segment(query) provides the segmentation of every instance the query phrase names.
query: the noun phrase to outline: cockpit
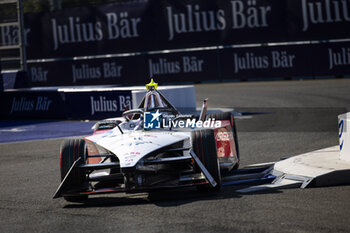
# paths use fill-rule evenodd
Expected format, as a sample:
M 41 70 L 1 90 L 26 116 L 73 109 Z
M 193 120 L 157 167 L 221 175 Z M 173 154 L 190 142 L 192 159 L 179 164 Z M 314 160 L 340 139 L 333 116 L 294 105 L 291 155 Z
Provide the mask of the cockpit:
M 143 125 L 143 116 L 144 112 L 157 112 L 161 113 L 163 117 L 170 116 L 174 118 L 180 114 L 178 110 L 157 90 L 158 84 L 151 79 L 150 83 L 146 85 L 147 91 L 145 95 L 138 108 L 130 110 L 124 112 L 123 115 L 127 122 L 126 122 L 125 126 L 129 125 L 132 129 L 134 127 L 135 130 L 142 129 Z
M 179 111 L 163 96 L 161 92 L 157 91 L 158 84 L 151 79 L 151 82 L 146 85 L 147 91 L 141 102 L 138 107 L 138 108 L 125 111 L 122 115 L 125 119 L 125 121 L 117 120 L 107 120 L 97 123 L 94 127 L 95 131 L 106 130 L 110 129 L 119 130 L 122 134 L 126 130 L 134 130 L 151 129 L 148 127 L 146 127 L 156 119 L 161 116 L 159 123 L 159 127 L 152 127 L 150 128 L 162 129 L 166 128 L 170 129 L 178 127 L 168 123 L 179 121 L 178 120 L 194 119 L 198 120 L 197 116 L 189 115 L 181 115 Z M 150 120 L 148 117 L 152 115 Z

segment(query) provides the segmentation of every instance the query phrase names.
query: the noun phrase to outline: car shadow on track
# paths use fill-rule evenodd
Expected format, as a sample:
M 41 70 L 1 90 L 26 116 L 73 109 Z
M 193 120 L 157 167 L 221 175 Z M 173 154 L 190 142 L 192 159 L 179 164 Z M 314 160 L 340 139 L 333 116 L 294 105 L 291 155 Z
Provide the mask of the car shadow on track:
M 236 198 L 240 198 L 246 195 L 250 195 L 273 194 L 280 193 L 283 191 L 272 189 L 265 190 L 252 193 L 243 194 L 236 192 L 237 187 L 224 187 L 218 192 L 199 192 L 194 188 L 187 188 L 172 190 L 163 190 L 146 194 L 131 194 L 129 198 L 128 195 L 121 197 L 108 196 L 98 197 L 92 197 L 85 201 L 81 203 L 69 203 L 62 208 L 81 208 L 104 207 L 112 207 L 121 206 L 136 205 L 153 204 L 160 207 L 167 207 L 178 206 L 194 202 L 206 200 L 219 200 Z M 241 186 L 238 188 L 242 188 Z

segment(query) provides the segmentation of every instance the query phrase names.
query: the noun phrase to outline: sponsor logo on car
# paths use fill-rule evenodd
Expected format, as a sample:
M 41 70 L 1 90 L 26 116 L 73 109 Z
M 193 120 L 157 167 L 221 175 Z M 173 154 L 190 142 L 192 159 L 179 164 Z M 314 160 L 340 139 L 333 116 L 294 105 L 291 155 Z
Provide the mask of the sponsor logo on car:
M 233 136 L 232 132 L 218 132 L 216 136 L 216 141 L 228 141 L 233 140 Z

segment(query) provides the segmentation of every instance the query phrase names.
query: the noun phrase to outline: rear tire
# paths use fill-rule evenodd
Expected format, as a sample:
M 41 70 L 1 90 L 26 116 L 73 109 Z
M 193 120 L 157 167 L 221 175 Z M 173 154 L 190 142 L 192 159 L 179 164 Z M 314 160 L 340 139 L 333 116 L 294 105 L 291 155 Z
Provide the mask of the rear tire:
M 216 113 L 207 114 L 206 119 L 212 119 L 214 118 L 216 120 L 229 120 L 231 125 L 232 131 L 234 137 L 235 147 L 237 155 L 238 161 L 231 170 L 238 169 L 240 161 L 240 158 L 238 140 L 237 133 L 235 119 L 232 113 L 230 112 L 218 112 Z
M 80 162 L 86 164 L 87 150 L 86 144 L 84 139 L 68 139 L 63 141 L 61 145 L 60 152 L 60 164 L 61 182 L 63 180 L 73 164 L 80 157 Z M 87 182 L 86 174 L 84 169 L 75 168 L 72 172 L 71 180 L 70 178 L 67 182 L 67 186 L 74 188 L 81 186 Z M 87 196 L 64 196 L 64 199 L 71 202 L 80 202 L 85 200 L 89 197 Z
M 214 131 L 210 129 L 202 129 L 200 130 L 192 131 L 191 134 L 192 149 L 201 161 L 211 175 L 217 183 L 217 187 L 212 187 L 209 185 L 205 185 L 197 186 L 198 191 L 219 191 L 221 187 L 221 177 L 218 158 L 217 155 L 216 143 L 214 135 Z M 200 173 L 201 169 L 195 164 L 195 171 Z

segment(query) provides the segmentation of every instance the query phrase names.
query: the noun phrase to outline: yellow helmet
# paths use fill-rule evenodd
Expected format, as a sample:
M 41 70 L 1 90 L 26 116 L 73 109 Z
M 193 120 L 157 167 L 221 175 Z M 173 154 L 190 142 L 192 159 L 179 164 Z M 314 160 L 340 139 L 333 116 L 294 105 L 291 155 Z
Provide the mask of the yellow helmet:
M 155 83 L 153 79 L 154 78 L 151 78 L 151 82 L 147 84 L 146 85 L 146 89 L 149 90 L 151 89 L 149 88 L 153 89 L 157 89 L 158 85 L 158 83 Z

